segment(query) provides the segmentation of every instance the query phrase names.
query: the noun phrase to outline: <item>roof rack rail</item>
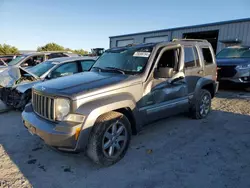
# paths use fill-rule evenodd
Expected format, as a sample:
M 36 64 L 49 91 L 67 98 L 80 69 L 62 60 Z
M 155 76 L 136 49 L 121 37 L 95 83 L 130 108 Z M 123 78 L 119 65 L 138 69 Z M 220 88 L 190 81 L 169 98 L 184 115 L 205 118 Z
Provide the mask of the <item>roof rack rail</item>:
M 135 46 L 139 44 L 136 43 L 129 43 L 131 44 L 127 44 L 125 47 Z
M 203 42 L 209 42 L 207 40 L 203 39 L 173 39 L 172 42 L 179 41 L 190 41 Z

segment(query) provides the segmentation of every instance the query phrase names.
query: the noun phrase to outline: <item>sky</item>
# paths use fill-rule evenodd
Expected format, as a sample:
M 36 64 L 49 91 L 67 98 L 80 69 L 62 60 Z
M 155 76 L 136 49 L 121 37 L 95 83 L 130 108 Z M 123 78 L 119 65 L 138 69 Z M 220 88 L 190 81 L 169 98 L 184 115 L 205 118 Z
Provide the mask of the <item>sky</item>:
M 208 23 L 245 18 L 250 18 L 250 0 L 239 0 L 235 1 L 231 0 L 178 0 L 104 0 L 92 0 L 88 1 L 84 0 L 0 0 L 0 20 L 1 25 L 0 34 L 0 44 L 6 43 L 15 46 L 20 50 L 36 50 L 38 46 L 42 46 L 50 42 L 54 42 L 68 48 L 89 50 L 98 47 L 109 48 L 109 37 L 118 35 L 177 27 Z

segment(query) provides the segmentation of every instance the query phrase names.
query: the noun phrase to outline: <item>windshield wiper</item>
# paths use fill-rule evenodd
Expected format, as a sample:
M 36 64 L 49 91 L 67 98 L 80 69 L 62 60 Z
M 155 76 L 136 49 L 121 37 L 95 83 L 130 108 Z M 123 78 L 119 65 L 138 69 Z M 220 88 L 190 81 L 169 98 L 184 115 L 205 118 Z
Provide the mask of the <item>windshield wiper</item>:
M 98 69 L 100 71 L 105 70 L 103 68 L 97 67 L 92 67 Z
M 123 74 L 125 74 L 125 71 L 121 69 L 114 67 L 105 67 L 104 70 L 106 69 L 107 70 L 113 70 L 119 72 Z

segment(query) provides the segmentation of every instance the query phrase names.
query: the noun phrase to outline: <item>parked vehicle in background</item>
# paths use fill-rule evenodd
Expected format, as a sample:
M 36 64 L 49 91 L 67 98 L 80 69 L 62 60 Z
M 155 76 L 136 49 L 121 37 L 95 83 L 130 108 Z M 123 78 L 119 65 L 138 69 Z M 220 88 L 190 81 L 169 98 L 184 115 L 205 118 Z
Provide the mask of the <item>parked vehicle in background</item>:
M 7 66 L 0 66 L 0 72 L 5 71 L 3 70 L 9 69 L 15 67 L 19 67 L 28 68 L 36 65 L 48 59 L 56 58 L 61 57 L 72 57 L 79 56 L 78 54 L 70 53 L 72 52 L 56 51 L 50 52 L 46 51 L 48 52 L 34 52 L 23 54 L 19 56 L 18 56 L 7 63 L 9 65 Z M 1 78 L 1 73 L 0 76 Z
M 46 144 L 53 146 L 59 150 L 70 151 L 86 151 L 89 157 L 96 163 L 107 166 L 115 163 L 121 159 L 125 154 L 128 148 L 132 134 L 136 134 L 144 126 L 153 121 L 180 113 L 188 111 L 193 118 L 199 119 L 204 118 L 209 114 L 211 106 L 211 101 L 218 89 L 218 84 L 216 80 L 216 67 L 215 56 L 211 44 L 204 40 L 183 40 L 185 39 L 171 42 L 143 44 L 125 47 L 116 48 L 105 51 L 98 59 L 90 71 L 83 74 L 78 74 L 64 78 L 60 78 L 35 85 L 32 92 L 32 102 L 26 106 L 22 114 L 24 124 L 31 134 L 35 134 L 42 138 Z
M 240 84 L 244 84 L 246 88 L 246 89 L 250 91 L 250 46 L 231 46 L 233 47 L 228 47 L 219 52 L 216 57 L 218 69 L 218 80 L 221 81 L 229 81 L 233 83 Z
M 101 56 L 104 52 L 105 51 L 104 48 L 95 48 L 91 49 L 93 55 L 96 56 Z
M 82 72 L 89 71 L 95 62 L 96 57 L 63 57 L 61 58 L 56 58 L 48 60 L 33 67 L 28 70 L 22 69 L 24 68 L 19 68 L 21 74 L 19 79 L 15 81 L 15 85 L 10 87 L 8 86 L 3 87 L 0 92 L 0 98 L 6 105 L 11 106 L 17 109 L 23 109 L 28 102 L 30 101 L 31 97 L 31 88 L 36 84 L 42 82 L 60 77 L 66 76 Z M 1 86 L 1 81 L 0 84 Z
M 0 70 L 1 73 L 1 70 L 3 71 L 5 69 L 1 69 L 2 67 L 3 68 L 2 66 L 8 66 L 8 63 L 20 55 L 0 55 Z
M 78 56 L 80 55 L 69 52 L 65 52 L 57 51 L 50 52 L 46 51 L 47 52 L 32 52 L 23 54 L 17 57 L 8 63 L 8 66 L 0 66 L 0 96 L 1 94 L 1 88 L 6 87 L 10 88 L 16 85 L 16 81 L 22 77 L 23 71 L 20 72 L 20 67 L 27 70 L 32 67 L 46 60 L 59 57 L 80 57 Z
M 91 49 L 91 52 L 85 55 L 82 56 L 100 56 L 104 53 L 105 49 L 103 48 L 95 48 Z

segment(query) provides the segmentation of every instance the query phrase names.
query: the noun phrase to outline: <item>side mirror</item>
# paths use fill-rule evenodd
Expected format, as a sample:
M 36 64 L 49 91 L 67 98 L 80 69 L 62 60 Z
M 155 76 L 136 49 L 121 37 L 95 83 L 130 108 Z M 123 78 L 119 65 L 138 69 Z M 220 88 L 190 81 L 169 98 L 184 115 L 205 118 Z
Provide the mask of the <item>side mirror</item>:
M 185 77 L 184 73 L 182 72 L 178 72 L 178 73 L 173 76 L 173 77 L 168 80 L 168 83 L 172 84 L 176 82 L 184 79 Z
M 161 67 L 157 69 L 157 67 L 154 72 L 154 77 L 157 78 L 172 78 L 174 74 L 174 72 L 173 68 L 165 67 Z
M 51 79 L 52 77 L 52 73 L 51 72 L 47 75 L 47 79 Z

